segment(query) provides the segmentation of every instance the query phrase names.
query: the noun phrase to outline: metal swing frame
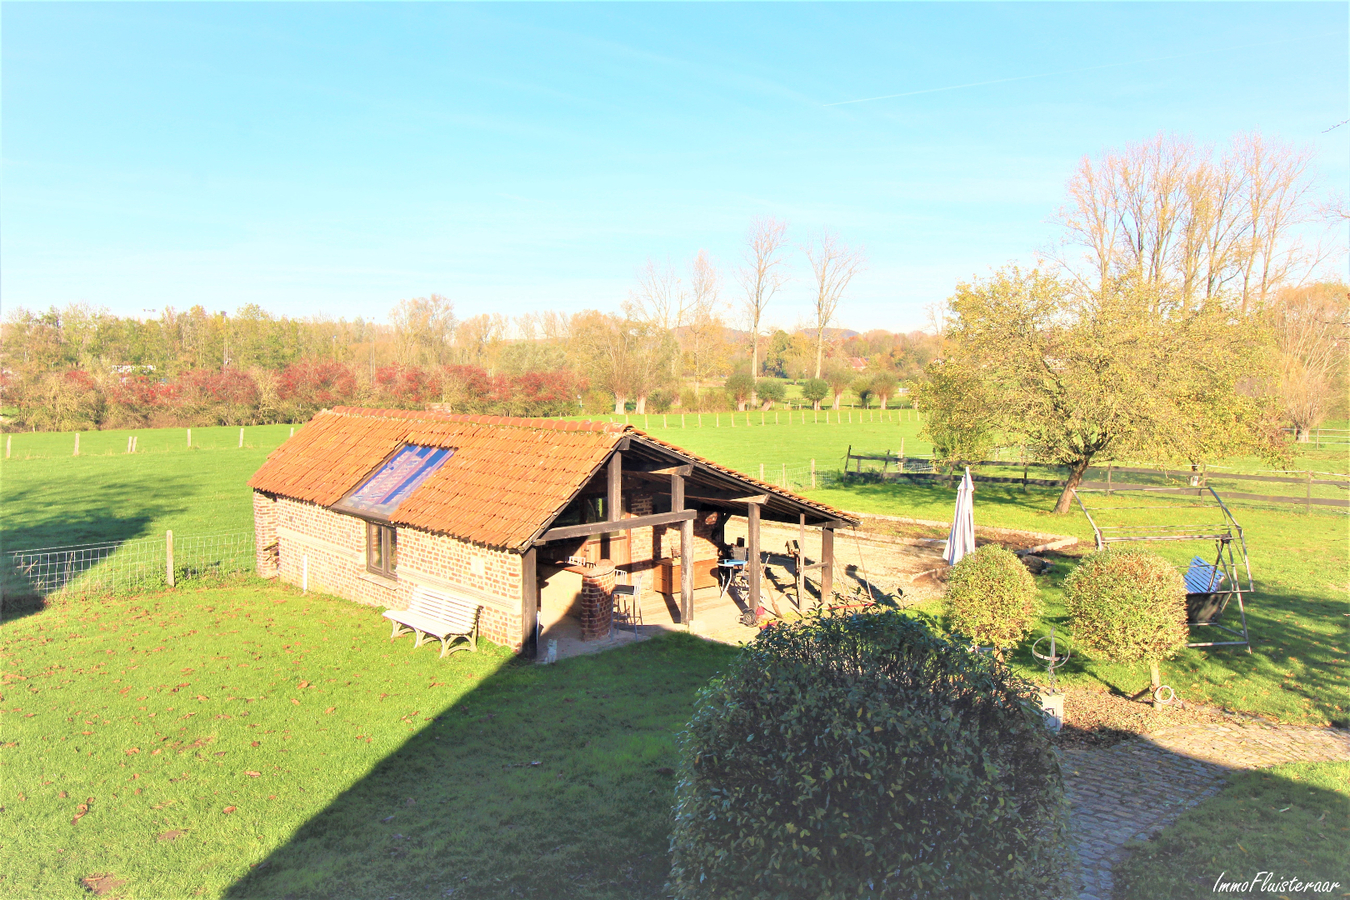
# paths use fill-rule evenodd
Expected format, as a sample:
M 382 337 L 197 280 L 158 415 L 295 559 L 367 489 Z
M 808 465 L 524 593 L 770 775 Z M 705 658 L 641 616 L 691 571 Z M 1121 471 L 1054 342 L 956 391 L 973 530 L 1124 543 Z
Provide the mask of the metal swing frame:
M 1218 494 L 1209 486 L 1197 488 L 1146 488 L 1141 492 L 1160 493 L 1193 493 L 1203 499 L 1207 491 L 1215 504 L 1201 503 L 1179 508 L 1202 509 L 1219 512 L 1221 521 L 1215 523 L 1175 525 L 1101 525 L 1093 515 L 1120 510 L 1163 509 L 1168 507 L 1151 506 L 1133 507 L 1088 507 L 1077 489 L 1072 494 L 1093 528 L 1097 550 L 1101 550 L 1113 544 L 1132 542 L 1214 542 L 1214 556 L 1210 579 L 1211 588 L 1218 582 L 1219 589 L 1205 592 L 1191 592 L 1187 594 L 1188 628 L 1214 627 L 1235 640 L 1189 641 L 1187 646 L 1193 648 L 1244 646 L 1251 654 L 1251 643 L 1245 611 L 1245 597 L 1255 592 L 1248 553 L 1242 528 Z M 1228 606 L 1235 598 L 1240 618 L 1240 631 L 1219 623 Z M 1196 615 L 1212 608 L 1208 616 Z M 1096 488 L 1081 493 L 1097 493 Z M 1245 588 L 1241 577 L 1245 573 Z

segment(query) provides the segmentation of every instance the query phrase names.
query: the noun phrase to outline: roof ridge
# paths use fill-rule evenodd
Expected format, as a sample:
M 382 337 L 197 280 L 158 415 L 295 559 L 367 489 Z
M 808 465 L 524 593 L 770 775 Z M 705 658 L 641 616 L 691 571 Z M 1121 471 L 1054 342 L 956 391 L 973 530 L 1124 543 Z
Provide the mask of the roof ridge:
M 512 427 L 556 431 L 580 431 L 616 433 L 637 432 L 635 426 L 610 422 L 600 422 L 588 420 L 567 420 L 545 417 L 518 417 L 452 413 L 435 410 L 411 410 L 371 407 L 342 406 L 320 411 L 348 417 L 380 417 L 443 422 L 447 421 L 498 427 Z

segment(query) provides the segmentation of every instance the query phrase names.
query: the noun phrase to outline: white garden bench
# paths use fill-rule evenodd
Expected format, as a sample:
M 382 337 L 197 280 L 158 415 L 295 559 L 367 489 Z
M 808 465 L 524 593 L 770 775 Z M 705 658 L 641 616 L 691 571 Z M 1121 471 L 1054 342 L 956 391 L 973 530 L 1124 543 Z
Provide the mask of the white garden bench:
M 437 639 L 442 645 L 441 658 L 450 652 L 467 649 L 475 652 L 481 606 L 471 601 L 455 597 L 419 585 L 414 587 L 408 610 L 388 610 L 382 615 L 392 622 L 391 641 L 407 631 L 417 635 L 412 649 L 418 648 L 428 637 Z M 466 642 L 451 649 L 450 644 L 456 639 L 462 639 Z

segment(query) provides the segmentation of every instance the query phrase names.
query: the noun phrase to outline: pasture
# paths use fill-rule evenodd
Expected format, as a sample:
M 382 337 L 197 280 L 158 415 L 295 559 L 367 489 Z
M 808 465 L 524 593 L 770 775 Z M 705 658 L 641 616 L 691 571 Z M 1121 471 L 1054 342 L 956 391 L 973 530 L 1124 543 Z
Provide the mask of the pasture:
M 246 578 L 234 584 L 125 597 L 59 598 L 43 608 L 10 606 L 4 625 L 3 805 L 11 836 L 0 843 L 0 896 L 88 896 L 91 889 L 128 897 L 526 896 L 650 897 L 665 879 L 675 734 L 687 717 L 694 693 L 735 651 L 679 635 L 551 667 L 524 665 L 491 645 L 444 660 L 388 640 L 384 621 L 370 608 Z M 247 428 L 241 450 L 237 428 L 195 429 L 190 450 L 183 429 L 138 432 L 138 454 L 125 454 L 127 432 L 86 433 L 74 458 L 71 435 L 15 435 L 0 475 L 4 549 L 251 529 L 248 477 L 290 431 L 285 425 Z M 1189 650 L 1163 666 L 1164 678 L 1184 699 L 1294 723 L 1346 723 L 1347 516 L 1339 511 L 1238 503 L 1233 510 L 1246 529 L 1259 591 L 1249 608 L 1254 650 Z M 847 447 L 927 453 L 916 422 L 757 425 L 752 425 L 661 428 L 650 416 L 652 434 L 753 475 L 816 460 L 819 472 L 837 471 Z M 944 484 L 851 484 L 824 478 L 812 497 L 850 510 L 945 520 L 956 492 Z M 981 484 L 975 506 L 977 523 L 1091 537 L 1081 512 L 1051 516 L 1055 491 Z M 1329 810 L 1345 799 L 1343 770 L 1333 783 L 1300 787 L 1252 777 L 1206 805 L 1228 803 L 1251 818 L 1234 840 L 1260 840 L 1290 856 L 1304 836 L 1297 828 L 1262 832 L 1254 803 L 1302 789 Z M 1134 693 L 1147 682 L 1146 670 L 1079 658 L 1061 676 L 1072 686 Z M 1036 633 L 1065 624 L 1061 587 L 1072 553 L 1038 579 L 1047 603 Z M 1309 447 L 1294 463 L 1324 471 L 1347 471 L 1344 449 Z M 1030 676 L 1040 672 L 1024 644 L 1011 661 Z M 1140 874 L 1132 896 L 1156 895 L 1159 883 Z M 1193 839 L 1201 818 L 1178 833 L 1206 852 L 1218 844 Z

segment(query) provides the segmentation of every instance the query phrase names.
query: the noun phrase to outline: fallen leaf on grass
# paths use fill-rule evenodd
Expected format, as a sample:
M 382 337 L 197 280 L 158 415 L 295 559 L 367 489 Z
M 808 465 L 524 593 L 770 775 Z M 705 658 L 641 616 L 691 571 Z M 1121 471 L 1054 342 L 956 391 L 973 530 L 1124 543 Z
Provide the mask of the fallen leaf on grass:
M 235 812 L 237 807 L 233 806 L 228 806 L 223 809 L 223 813 L 228 814 Z
M 260 741 L 253 741 L 251 744 L 252 747 L 256 747 L 260 746 Z
M 256 771 L 246 771 L 244 774 L 249 777 L 260 777 L 261 773 Z
M 127 882 L 117 879 L 112 874 L 97 874 L 83 878 L 81 882 L 87 890 L 95 896 L 102 896 L 122 886 Z
M 294 704 L 299 705 L 300 701 L 296 698 L 292 698 L 291 701 Z
M 326 714 L 330 714 L 334 712 L 336 708 L 337 707 L 333 706 L 328 708 L 324 711 L 325 713 Z
M 76 824 L 80 819 L 88 813 L 95 798 L 90 797 L 85 802 L 78 805 L 77 807 L 76 814 L 72 820 L 72 824 Z
M 139 748 L 134 747 L 126 750 L 125 753 L 128 755 L 137 754 L 140 752 Z
M 296 689 L 304 689 L 309 687 L 311 685 L 307 680 L 299 682 Z

